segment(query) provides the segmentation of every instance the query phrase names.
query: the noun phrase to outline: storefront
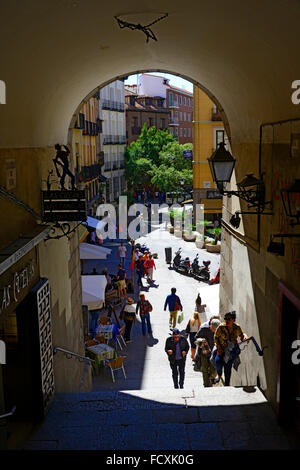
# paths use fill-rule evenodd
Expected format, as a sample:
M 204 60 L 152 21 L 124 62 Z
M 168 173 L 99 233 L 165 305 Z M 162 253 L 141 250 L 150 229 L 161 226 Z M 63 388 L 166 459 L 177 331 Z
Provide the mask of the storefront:
M 51 322 L 50 291 L 49 280 L 40 278 L 38 251 L 38 244 L 46 234 L 42 231 L 31 238 L 27 237 L 19 240 L 0 252 L 0 339 L 4 352 L 1 356 L 5 358 L 0 367 L 0 416 L 15 408 L 14 415 L 4 421 L 0 419 L 2 434 L 0 442 L 5 449 L 5 438 L 8 443 L 8 449 L 10 440 L 17 442 L 14 434 L 22 428 L 21 423 L 27 423 L 27 429 L 35 422 L 43 417 L 49 406 L 54 392 L 53 367 L 53 352 L 51 336 Z

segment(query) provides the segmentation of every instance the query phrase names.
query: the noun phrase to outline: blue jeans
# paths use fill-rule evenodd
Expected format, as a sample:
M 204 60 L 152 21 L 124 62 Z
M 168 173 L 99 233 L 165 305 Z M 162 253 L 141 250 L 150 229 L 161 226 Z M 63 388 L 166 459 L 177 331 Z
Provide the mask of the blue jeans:
M 122 266 L 123 269 L 125 265 L 125 257 L 120 257 L 120 263 Z
M 146 333 L 146 326 L 147 324 L 147 329 L 149 334 L 153 333 L 152 332 L 152 330 L 150 320 L 150 316 L 148 312 L 147 314 L 143 314 L 141 315 L 142 327 L 142 333 L 145 337 Z
M 231 372 L 233 363 L 233 360 L 229 360 L 226 364 L 224 361 L 224 360 L 223 356 L 219 356 L 217 353 L 215 359 L 215 364 L 218 375 L 220 376 L 222 375 L 223 367 L 224 367 L 225 382 L 225 386 L 229 386 L 231 376 Z

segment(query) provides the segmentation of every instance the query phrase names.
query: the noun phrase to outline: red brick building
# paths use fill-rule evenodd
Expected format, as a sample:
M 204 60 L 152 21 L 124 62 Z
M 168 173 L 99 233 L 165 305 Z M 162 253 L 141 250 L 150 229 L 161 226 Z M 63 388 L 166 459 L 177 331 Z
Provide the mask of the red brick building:
M 189 143 L 193 143 L 193 93 L 187 91 L 174 86 L 169 85 L 166 89 L 166 108 L 170 110 L 170 116 L 169 131 L 176 137 L 177 137 L 180 144 Z
M 131 142 L 137 140 L 141 132 L 142 127 L 146 122 L 148 127 L 154 126 L 158 129 L 169 129 L 170 111 L 165 107 L 164 103 L 165 99 L 159 96 L 138 95 L 135 91 L 130 91 L 125 85 L 125 99 L 126 121 L 126 135 L 127 145 L 130 145 Z

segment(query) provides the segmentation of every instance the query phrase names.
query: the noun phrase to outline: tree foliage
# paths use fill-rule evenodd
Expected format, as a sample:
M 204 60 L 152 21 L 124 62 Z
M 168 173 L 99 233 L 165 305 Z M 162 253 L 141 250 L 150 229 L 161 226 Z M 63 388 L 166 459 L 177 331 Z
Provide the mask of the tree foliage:
M 192 185 L 192 164 L 191 159 L 185 159 L 183 154 L 184 150 L 191 150 L 194 146 L 191 144 L 180 145 L 173 135 L 169 134 L 168 130 L 159 130 L 154 127 L 147 128 L 146 123 L 142 128 L 141 133 L 137 141 L 133 142 L 127 148 L 125 154 L 125 175 L 129 188 L 133 189 L 154 188 L 166 192 L 180 190 L 181 184 L 188 185 Z

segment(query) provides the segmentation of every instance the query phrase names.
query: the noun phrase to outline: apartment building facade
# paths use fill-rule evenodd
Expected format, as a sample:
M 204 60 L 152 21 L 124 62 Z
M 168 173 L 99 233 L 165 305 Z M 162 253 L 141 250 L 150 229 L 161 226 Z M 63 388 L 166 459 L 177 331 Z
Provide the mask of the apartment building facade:
M 124 88 L 124 80 L 117 80 L 102 88 L 99 93 L 99 116 L 102 123 L 101 146 L 104 161 L 103 174 L 106 180 L 105 185 L 104 198 L 106 202 L 112 202 L 117 201 L 118 197 L 126 190 L 126 184 L 124 172 L 124 155 L 126 147 L 125 101 Z
M 73 159 L 73 163 L 75 174 L 75 181 L 82 189 L 86 187 L 88 198 L 88 213 L 92 216 L 96 214 L 97 207 L 100 202 L 101 194 L 101 186 L 103 177 L 101 175 L 101 167 L 103 164 L 103 157 L 101 153 L 101 146 L 100 135 L 102 128 L 99 116 L 99 93 L 97 93 L 84 103 L 78 115 L 73 131 L 72 139 Z
M 140 95 L 135 91 L 131 91 L 131 89 L 126 87 L 125 96 L 126 118 L 126 129 L 127 145 L 136 140 L 140 135 L 142 127 L 146 123 L 148 127 L 155 127 L 162 130 L 168 129 L 170 112 L 164 106 L 165 99 L 160 96 Z
M 180 144 L 191 143 L 193 142 L 193 93 L 188 92 L 188 91 L 169 85 L 166 89 L 166 106 L 170 111 L 170 118 L 169 131 L 177 138 Z
M 217 108 L 209 97 L 198 87 L 194 84 L 194 114 L 195 118 L 194 122 L 193 169 L 193 194 L 194 204 L 203 204 L 204 208 L 205 218 L 209 220 L 221 219 L 222 211 L 222 198 L 213 180 L 208 161 L 208 159 L 217 148 L 220 143 L 224 142 L 228 150 L 230 150 L 230 146 L 220 114 Z

